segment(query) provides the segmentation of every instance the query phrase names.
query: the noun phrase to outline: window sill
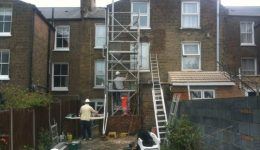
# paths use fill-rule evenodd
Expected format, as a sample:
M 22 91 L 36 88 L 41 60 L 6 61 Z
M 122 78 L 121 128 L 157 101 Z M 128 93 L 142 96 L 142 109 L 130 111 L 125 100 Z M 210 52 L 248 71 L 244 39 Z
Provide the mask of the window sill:
M 63 92 L 69 91 L 68 88 L 69 87 L 64 87 L 56 88 L 52 87 L 52 91 L 58 91 L 56 92 L 61 91 L 59 92 L 65 91 Z
M 101 50 L 106 48 L 102 47 L 96 47 L 95 45 L 94 49 L 96 49 L 100 50 L 101 48 Z
M 140 27 L 140 30 L 151 30 L 151 27 Z M 133 30 L 137 29 L 137 27 L 130 27 L 131 30 Z
M 57 48 L 52 51 L 62 51 L 60 52 L 65 51 L 66 51 L 66 52 L 71 50 L 69 49 L 61 49 Z
M 11 33 L 0 33 L 0 37 L 11 37 L 12 36 Z
M 241 43 L 240 46 L 244 47 L 242 46 L 246 47 L 247 46 L 252 46 L 253 47 L 257 45 L 253 44 L 245 44 Z
M 242 74 L 243 77 L 260 77 L 259 73 L 258 75 L 244 75 Z
M 201 27 L 193 27 L 195 28 L 187 27 L 182 27 L 179 29 L 184 30 L 201 30 Z
M 102 86 L 94 86 L 93 89 L 98 89 L 103 90 L 106 89 Z
M 149 70 L 141 70 L 138 72 L 143 73 L 149 73 L 151 71 Z
M 6 81 L 10 80 L 9 76 L 0 76 L 0 81 Z
M 200 69 L 183 69 L 180 71 L 187 72 L 198 72 L 203 70 Z

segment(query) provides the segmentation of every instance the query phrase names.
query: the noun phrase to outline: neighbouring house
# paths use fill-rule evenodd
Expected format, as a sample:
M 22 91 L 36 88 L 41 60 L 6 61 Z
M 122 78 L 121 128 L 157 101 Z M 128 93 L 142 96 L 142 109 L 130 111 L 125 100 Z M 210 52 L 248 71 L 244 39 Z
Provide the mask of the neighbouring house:
M 225 29 L 224 36 L 224 40 L 223 59 L 224 57 L 223 63 L 227 65 L 236 75 L 240 77 L 242 81 L 246 83 L 249 87 L 241 85 L 241 89 L 243 89 L 246 96 L 255 96 L 259 88 L 260 84 L 260 75 L 259 77 L 260 70 L 259 65 L 260 61 L 259 54 L 259 42 L 260 34 L 259 30 L 260 18 L 260 7 L 252 7 L 249 6 L 245 7 L 227 7 L 228 13 L 225 17 L 224 24 Z M 248 89 L 251 88 L 252 90 Z
M 51 48 L 51 43 L 54 29 L 48 22 L 38 9 L 33 5 L 17 0 L 0 0 L 0 84 L 9 83 L 15 84 L 23 87 L 31 89 L 37 87 L 42 87 L 43 89 L 47 89 L 49 80 L 48 74 L 49 66 L 48 68 L 49 51 Z
M 50 77 L 50 88 L 51 93 L 63 99 L 83 99 L 88 98 L 97 105 L 94 107 L 99 107 L 103 105 L 104 93 L 105 69 L 105 59 L 103 56 L 103 50 L 106 43 L 105 13 L 105 8 L 95 7 L 95 1 L 91 0 L 81 0 L 81 7 L 58 7 L 54 8 L 44 7 L 39 9 L 42 13 L 54 27 L 56 29 L 53 49 L 51 50 L 50 65 L 51 70 Z

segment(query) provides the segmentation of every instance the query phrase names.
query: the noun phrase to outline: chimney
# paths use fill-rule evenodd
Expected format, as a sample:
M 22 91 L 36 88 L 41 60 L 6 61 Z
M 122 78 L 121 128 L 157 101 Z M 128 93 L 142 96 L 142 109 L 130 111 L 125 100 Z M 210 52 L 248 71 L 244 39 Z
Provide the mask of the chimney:
M 86 14 L 87 12 L 92 11 L 95 6 L 96 8 L 96 0 L 81 0 L 81 10 L 82 14 Z

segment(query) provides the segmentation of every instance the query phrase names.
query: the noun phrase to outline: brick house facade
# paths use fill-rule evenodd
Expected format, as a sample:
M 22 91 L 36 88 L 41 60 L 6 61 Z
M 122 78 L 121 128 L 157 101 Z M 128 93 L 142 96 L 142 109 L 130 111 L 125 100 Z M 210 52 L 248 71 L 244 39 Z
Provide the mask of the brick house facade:
M 224 45 L 223 53 L 224 63 L 230 67 L 234 73 L 238 75 L 240 74 L 243 81 L 247 83 L 251 88 L 255 90 L 255 93 L 244 87 L 244 91 L 246 96 L 251 95 L 251 96 L 256 95 L 257 89 L 260 83 L 259 72 L 260 68 L 259 67 L 260 60 L 259 59 L 259 31 L 258 27 L 260 23 L 259 11 L 259 7 L 227 7 L 228 13 L 225 18 L 224 24 L 225 28 L 224 37 L 225 38 Z
M 0 67 L 0 84 L 7 83 L 15 84 L 21 86 L 25 88 L 30 88 L 38 86 L 46 89 L 48 86 L 48 79 L 47 75 L 48 69 L 48 60 L 50 45 L 49 43 L 53 34 L 54 29 L 46 20 L 35 6 L 18 0 L 0 0 L 1 13 L 1 18 L 0 41 L 0 52 L 1 56 Z
M 161 80 L 167 89 L 171 85 L 172 92 L 180 94 L 182 100 L 195 99 L 239 97 L 244 96 L 244 93 L 221 71 L 219 71 L 217 62 L 220 58 L 225 63 L 229 65 L 236 70 L 240 67 L 241 57 L 254 57 L 259 56 L 258 49 L 258 41 L 256 41 L 256 46 L 240 46 L 239 25 L 240 20 L 249 21 L 253 20 L 257 26 L 259 19 L 257 16 L 247 17 L 235 16 L 228 14 L 228 10 L 220 6 L 220 23 L 219 34 L 220 32 L 219 57 L 217 47 L 217 17 L 218 1 L 214 0 L 192 0 L 188 1 L 184 0 L 167 0 L 163 1 L 153 0 L 143 0 L 139 2 L 127 0 L 121 0 L 115 3 L 115 11 L 128 12 L 133 12 L 137 11 L 142 12 L 141 33 L 141 42 L 145 52 L 142 56 L 143 68 L 140 75 L 140 90 L 139 94 L 141 102 L 140 105 L 141 114 L 146 127 L 151 127 L 154 123 L 153 108 L 151 88 L 151 76 L 149 58 L 149 54 L 158 54 Z M 103 102 L 104 96 L 105 62 L 104 49 L 106 35 L 105 30 L 105 9 L 95 7 L 95 0 L 82 0 L 80 7 L 70 8 L 39 8 L 40 12 L 32 5 L 16 0 L 12 0 L 12 22 L 11 35 L 5 35 L 0 37 L 0 54 L 8 52 L 10 56 L 9 69 L 9 74 L 2 77 L 7 78 L 3 81 L 0 73 L 0 83 L 5 82 L 15 83 L 26 87 L 30 87 L 34 84 L 48 88 L 51 93 L 63 99 L 82 99 L 89 98 L 93 101 L 97 102 Z M 136 16 L 121 16 L 120 21 L 124 23 L 130 23 Z M 121 44 L 121 46 L 111 48 L 124 49 L 130 49 L 130 45 Z M 258 26 L 255 30 L 258 36 L 260 31 Z M 236 53 L 236 49 L 240 49 L 241 53 Z M 107 9 L 111 10 L 111 4 Z M 257 65 L 260 59 L 257 59 L 256 63 Z M 50 22 L 54 27 L 49 26 Z M 7 64 L 0 62 L 0 65 Z M 1 49 L 5 49 L 2 53 Z

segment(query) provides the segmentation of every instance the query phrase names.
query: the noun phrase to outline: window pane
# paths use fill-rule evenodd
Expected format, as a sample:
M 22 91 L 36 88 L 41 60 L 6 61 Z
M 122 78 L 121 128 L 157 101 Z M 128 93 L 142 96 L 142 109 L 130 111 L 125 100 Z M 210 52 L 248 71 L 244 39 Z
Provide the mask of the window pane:
M 4 25 L 4 32 L 10 32 L 11 28 L 11 23 L 9 22 L 5 22 Z
M 105 37 L 106 33 L 106 31 L 105 26 L 96 26 L 96 37 Z
M 67 87 L 67 81 L 68 77 L 65 76 L 61 76 L 60 79 L 61 80 L 60 87 Z
M 183 3 L 183 12 L 186 13 L 197 13 L 198 8 L 197 7 L 197 3 Z
M 96 85 L 102 85 L 103 86 L 104 85 L 104 81 L 105 77 L 104 75 L 97 75 L 96 78 Z
M 201 91 L 191 91 L 191 99 L 201 99 L 202 97 Z
M 246 24 L 245 23 L 241 23 L 240 25 L 240 29 L 241 33 L 245 33 L 246 31 Z
M 185 55 L 194 54 L 199 54 L 199 45 L 197 44 L 191 45 L 193 44 L 184 44 L 184 53 Z
M 4 27 L 4 22 L 0 22 L 0 32 L 4 32 L 4 28 L 3 25 Z
M 64 48 L 68 48 L 69 46 L 69 38 L 63 38 L 62 41 L 62 45 L 63 43 L 62 47 Z
M 214 92 L 212 91 L 204 91 L 204 98 L 206 99 L 210 99 L 214 98 Z
M 54 79 L 54 87 L 60 87 L 60 77 L 59 76 L 55 76 Z
M 59 64 L 55 64 L 54 67 L 54 75 L 60 75 L 61 74 L 60 69 L 61 66 Z
M 62 46 L 62 38 L 57 38 L 56 42 L 56 46 L 57 48 L 61 48 Z
M 141 64 L 140 69 L 145 70 L 149 70 L 149 44 L 147 43 L 142 43 L 141 49 L 141 53 L 140 64 L 140 66 Z
M 105 62 L 103 61 L 97 61 L 96 64 L 96 74 L 101 75 L 105 74 Z
M 147 26 L 147 21 L 148 17 L 146 16 L 140 16 L 140 26 Z
M 199 56 L 184 56 L 183 59 L 183 69 L 199 69 L 200 64 L 200 60 Z
M 65 37 L 69 37 L 70 33 L 69 27 L 64 27 L 63 30 L 63 36 Z
M 9 61 L 9 52 L 2 52 L 2 59 L 0 59 L 1 61 L 0 62 L 4 63 L 8 63 Z
M 2 73 L 1 75 L 8 75 L 9 74 L 8 69 L 9 65 L 8 64 L 4 64 L 3 63 L 2 68 L 1 74 Z
M 103 49 L 103 47 L 106 43 L 106 39 L 102 37 L 100 38 L 96 38 L 95 44 L 96 42 L 95 46 L 98 47 L 102 47 Z
M 68 75 L 68 65 L 66 64 L 62 64 L 61 67 L 61 75 Z
M 133 12 L 136 13 L 140 13 L 138 12 L 143 13 L 147 13 L 147 6 L 148 8 L 147 4 L 149 3 L 143 2 L 139 2 L 137 3 L 133 3 Z
M 11 20 L 11 16 L 5 16 L 4 19 L 4 21 L 6 21 L 10 22 Z
M 182 23 L 183 25 L 181 26 L 188 28 L 194 28 L 198 27 L 198 15 L 185 15 L 181 18 L 183 19 Z
M 255 73 L 255 60 L 253 59 L 242 59 L 241 64 L 241 70 L 243 75 L 254 75 Z

